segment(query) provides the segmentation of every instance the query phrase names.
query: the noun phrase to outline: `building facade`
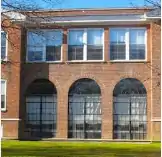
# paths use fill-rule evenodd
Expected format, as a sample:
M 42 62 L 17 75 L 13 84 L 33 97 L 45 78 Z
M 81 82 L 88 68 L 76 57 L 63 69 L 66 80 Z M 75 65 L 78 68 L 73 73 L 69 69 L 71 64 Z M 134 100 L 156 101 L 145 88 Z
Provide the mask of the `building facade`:
M 13 21 L 6 20 L 1 35 L 1 64 L 2 70 L 1 87 L 1 123 L 3 134 L 3 138 L 28 139 L 71 139 L 84 140 L 88 139 L 115 140 L 160 141 L 161 111 L 160 83 L 161 75 L 160 59 L 161 57 L 161 20 L 159 16 L 151 14 L 152 10 L 148 9 L 117 8 L 115 9 L 89 9 L 42 11 L 21 13 L 21 20 L 16 19 Z

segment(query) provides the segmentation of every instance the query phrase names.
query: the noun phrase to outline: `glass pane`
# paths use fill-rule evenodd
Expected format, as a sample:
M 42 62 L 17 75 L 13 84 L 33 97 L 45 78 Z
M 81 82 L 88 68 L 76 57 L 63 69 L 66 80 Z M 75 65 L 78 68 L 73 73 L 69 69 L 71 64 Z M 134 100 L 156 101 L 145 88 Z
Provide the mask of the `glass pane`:
M 5 108 L 5 95 L 1 95 L 1 109 Z
M 6 47 L 2 47 L 1 45 L 1 59 L 5 59 L 6 55 Z
M 103 58 L 103 46 L 89 45 L 87 45 L 87 60 L 102 60 Z
M 46 46 L 46 61 L 60 61 L 61 59 L 61 46 Z
M 58 46 L 62 45 L 62 42 L 63 36 L 62 32 L 58 30 L 59 31 L 47 31 L 45 32 L 46 38 L 46 45 L 51 46 Z
M 129 103 L 118 102 L 114 104 L 114 114 L 129 114 Z
M 56 98 L 57 97 L 49 96 L 30 96 L 26 98 L 26 104 L 27 110 L 26 108 L 27 113 L 26 126 L 30 132 L 31 136 L 39 137 L 50 138 L 55 136 L 56 128 L 56 102 L 54 102 Z
M 83 36 L 84 30 L 70 30 L 68 36 L 69 34 L 69 39 L 68 44 L 71 45 L 83 45 Z
M 41 46 L 46 42 L 46 38 L 45 33 L 41 30 L 37 30 L 39 31 L 29 32 L 28 33 L 28 39 L 27 43 L 28 41 L 27 45 L 30 46 Z
M 6 56 L 6 32 L 1 32 L 1 59 L 4 59 Z
M 43 47 L 29 47 L 28 50 L 28 61 L 42 61 L 43 59 Z
M 6 87 L 6 82 L 3 80 L 1 80 L 1 95 L 5 95 Z
M 130 48 L 130 59 L 136 59 L 140 60 L 141 59 L 145 59 L 145 31 L 147 30 L 141 29 L 136 29 L 134 30 L 130 30 L 130 46 L 129 44 Z
M 91 45 L 102 46 L 103 44 L 103 30 L 99 29 L 94 29 L 92 30 L 88 30 L 87 33 L 87 41 L 88 43 L 86 44 Z
M 111 30 L 110 33 L 110 59 L 113 60 L 121 60 L 125 59 L 126 48 L 125 35 L 125 30 Z
M 83 60 L 83 46 L 75 45 L 72 45 L 68 46 L 68 60 Z

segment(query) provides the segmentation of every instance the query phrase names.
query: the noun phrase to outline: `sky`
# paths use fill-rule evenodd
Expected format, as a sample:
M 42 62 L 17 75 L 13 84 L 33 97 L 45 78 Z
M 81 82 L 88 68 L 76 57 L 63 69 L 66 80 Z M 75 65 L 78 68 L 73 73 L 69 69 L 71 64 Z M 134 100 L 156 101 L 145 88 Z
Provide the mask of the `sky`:
M 56 1 L 50 5 L 48 4 L 47 6 L 47 3 L 45 4 L 42 3 L 42 6 L 45 8 L 55 8 L 59 9 L 74 8 L 105 8 L 112 7 L 110 8 L 119 7 L 134 7 L 136 6 L 141 7 L 139 6 L 144 6 L 145 2 L 144 1 L 146 0 L 53 0 L 51 1 Z M 52 0 L 48 0 L 46 1 L 50 1 Z
M 41 9 L 62 9 L 87 8 L 116 8 L 137 7 L 141 7 L 145 5 L 146 4 L 145 1 L 147 0 L 7 0 L 7 4 L 8 3 L 17 8 L 25 8 L 25 10 L 37 10 L 34 8 Z M 6 5 L 2 5 L 3 8 Z M 6 3 L 6 1 L 3 2 Z M 8 4 L 7 5 L 8 7 Z

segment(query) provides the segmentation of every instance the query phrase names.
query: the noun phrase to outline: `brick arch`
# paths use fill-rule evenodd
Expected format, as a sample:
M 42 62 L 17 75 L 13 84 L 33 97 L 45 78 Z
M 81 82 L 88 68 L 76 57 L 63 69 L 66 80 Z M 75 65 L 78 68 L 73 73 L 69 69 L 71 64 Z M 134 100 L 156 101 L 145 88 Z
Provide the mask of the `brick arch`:
M 128 78 L 133 78 L 139 80 L 144 86 L 148 95 L 149 91 L 148 93 L 149 89 L 149 85 L 148 81 L 144 81 L 146 80 L 142 78 L 143 77 L 137 74 L 133 74 L 129 75 L 131 74 L 122 75 L 122 74 L 118 77 L 119 78 L 111 81 L 111 86 L 108 88 L 112 91 L 111 92 L 113 96 L 113 92 L 116 85 L 122 80 Z
M 67 81 L 66 86 L 67 88 L 66 89 L 67 95 L 70 89 L 73 84 L 74 83 L 78 80 L 85 78 L 93 80 L 97 83 L 100 88 L 101 92 L 101 97 L 103 95 L 105 86 L 102 82 L 93 75 L 85 74 L 83 75 L 75 76 L 71 78 Z
M 59 87 L 58 89 L 59 85 L 58 81 L 53 79 L 54 78 L 50 79 L 52 78 L 42 77 L 36 77 L 36 76 L 32 78 L 29 80 L 28 78 L 27 84 L 26 82 L 25 87 L 23 87 L 24 94 L 25 94 L 27 89 L 30 85 L 31 83 L 38 79 L 44 79 L 48 80 L 53 84 L 56 89 L 56 90 L 58 94 Z

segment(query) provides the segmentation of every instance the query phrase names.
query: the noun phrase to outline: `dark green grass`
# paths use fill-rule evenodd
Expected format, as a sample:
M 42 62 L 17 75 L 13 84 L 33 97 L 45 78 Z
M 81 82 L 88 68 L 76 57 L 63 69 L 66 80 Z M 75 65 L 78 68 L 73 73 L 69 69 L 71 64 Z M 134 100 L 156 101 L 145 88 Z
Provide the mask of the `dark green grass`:
M 43 141 L 2 141 L 2 157 L 6 156 L 23 157 L 28 156 L 32 157 L 36 156 L 43 157 L 91 157 L 89 156 L 98 157 L 160 157 L 160 143 L 150 143 L 152 144 L 147 143 L 143 144 L 125 143 L 117 143 L 95 142 L 59 142 L 51 141 L 47 142 Z

